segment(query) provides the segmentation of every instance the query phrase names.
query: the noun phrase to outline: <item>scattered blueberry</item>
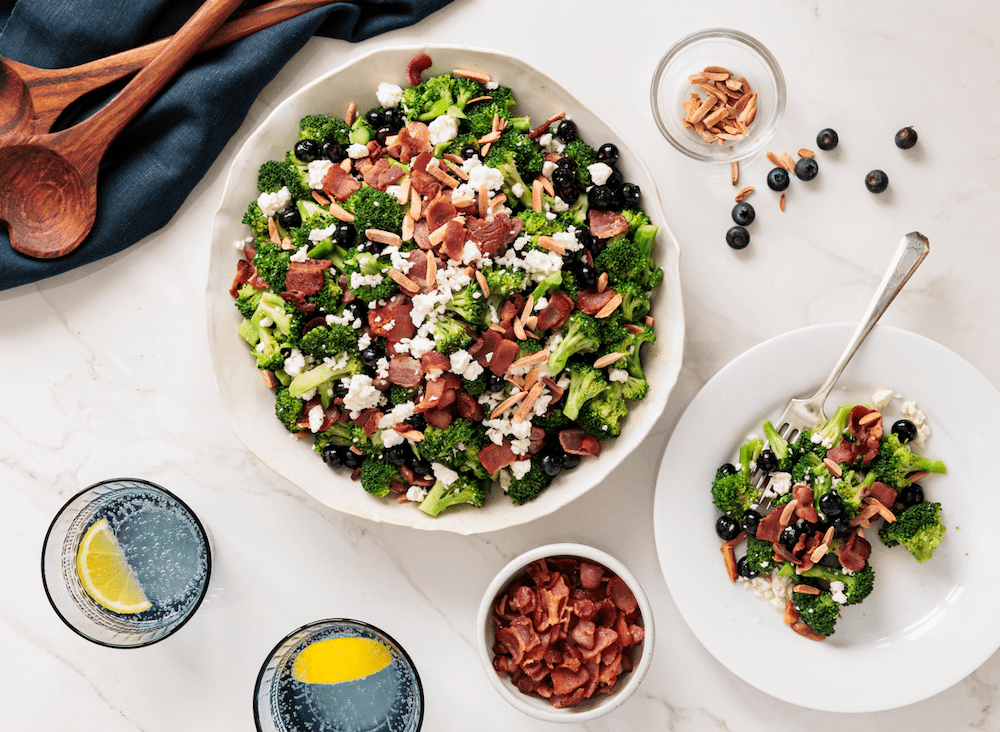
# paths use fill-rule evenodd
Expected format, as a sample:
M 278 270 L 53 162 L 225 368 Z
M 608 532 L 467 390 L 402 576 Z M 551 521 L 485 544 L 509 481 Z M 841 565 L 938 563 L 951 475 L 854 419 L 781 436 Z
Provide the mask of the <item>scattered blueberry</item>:
M 323 449 L 322 456 L 325 463 L 332 469 L 338 468 L 343 464 L 345 451 L 343 449 L 333 445 L 328 445 Z
M 788 188 L 790 182 L 790 178 L 787 171 L 784 168 L 776 167 L 768 173 L 767 180 L 767 184 L 770 189 L 776 191 L 783 191 Z
M 839 138 L 835 130 L 827 128 L 820 131 L 817 136 L 816 141 L 817 145 L 821 150 L 828 151 L 835 149 L 839 143 Z
M 841 498 L 835 493 L 829 492 L 823 494 L 819 500 L 819 508 L 825 515 L 831 518 L 838 517 L 844 514 L 845 507 Z
M 883 171 L 877 169 L 869 172 L 865 178 L 865 184 L 868 190 L 877 194 L 886 190 L 889 182 L 888 177 Z
M 344 314 L 350 318 L 350 324 L 353 325 L 354 321 L 360 319 L 364 325 L 367 319 L 368 308 L 366 304 L 358 300 L 354 300 L 346 305 L 344 309 Z
M 847 515 L 840 515 L 832 519 L 831 524 L 834 529 L 834 537 L 840 538 L 848 534 L 851 528 L 850 519 Z
M 638 208 L 641 200 L 641 189 L 637 184 L 631 183 L 625 183 L 621 189 L 625 207 L 630 208 Z
M 741 226 L 734 226 L 727 231 L 726 238 L 727 243 L 731 248 L 739 250 L 748 246 L 750 242 L 750 235 L 747 229 Z
M 794 547 L 801 533 L 801 529 L 795 524 L 790 524 L 781 531 L 780 540 L 783 545 L 789 549 Z
M 317 141 L 309 139 L 296 141 L 293 149 L 295 157 L 304 162 L 311 162 L 319 159 L 321 155 L 321 147 Z
M 384 115 L 385 125 L 389 126 L 394 132 L 397 131 L 406 124 L 406 119 L 404 114 L 399 107 L 385 111 Z
M 461 157 L 466 160 L 468 160 L 478 155 L 478 150 L 474 145 L 468 144 L 463 147 L 461 151 Z
M 756 464 L 759 469 L 768 472 L 775 471 L 778 467 L 778 460 L 776 455 L 770 449 L 764 449 L 757 458 Z
M 585 263 L 581 263 L 577 269 L 576 274 L 579 284 L 583 286 L 583 289 L 588 289 L 593 287 L 597 284 L 598 274 L 596 268 Z
M 742 528 L 739 522 L 728 516 L 724 515 L 719 517 L 716 523 L 716 534 L 726 542 L 737 537 L 740 533 Z
M 374 368 L 379 360 L 382 356 L 382 351 L 373 344 L 373 345 L 361 350 L 359 355 L 362 362 L 370 368 Z
M 578 139 L 578 129 L 576 123 L 571 120 L 563 120 L 558 126 L 556 132 L 557 136 L 564 142 L 569 142 Z
M 904 443 L 911 441 L 917 437 L 917 429 L 915 425 L 912 421 L 906 419 L 902 419 L 895 422 L 892 427 L 891 431 L 898 436 L 901 442 Z
M 817 161 L 811 157 L 803 156 L 796 162 L 795 169 L 795 173 L 798 178 L 805 181 L 813 180 L 817 176 L 819 168 Z
M 750 568 L 746 556 L 741 556 L 737 563 L 737 571 L 740 576 L 749 579 L 756 577 L 759 573 L 757 570 Z
M 898 502 L 902 504 L 904 509 L 924 501 L 924 493 L 922 487 L 918 484 L 912 484 L 903 489 L 899 496 Z
M 294 206 L 290 206 L 282 211 L 279 215 L 278 218 L 279 223 L 286 229 L 300 226 L 302 222 L 301 215 L 297 208 Z
M 360 467 L 364 459 L 362 455 L 356 453 L 349 449 L 346 449 L 343 454 L 343 465 L 348 469 L 353 470 Z
M 717 472 L 726 475 L 732 474 L 736 472 L 735 466 L 730 463 L 725 463 L 718 468 Z
M 607 210 L 611 208 L 612 204 L 612 193 L 611 189 L 603 185 L 594 185 L 587 192 L 590 209 Z
M 422 413 L 415 413 L 405 421 L 418 431 L 423 432 L 426 427 L 426 419 Z
M 616 169 L 612 169 L 612 170 L 605 182 L 605 185 L 613 191 L 620 189 L 625 183 L 623 175 Z
M 581 461 L 581 456 L 570 453 L 564 453 L 562 456 L 563 466 L 562 464 L 563 470 L 570 470 L 578 466 Z
M 743 530 L 747 532 L 749 536 L 756 536 L 757 530 L 762 519 L 762 515 L 758 512 L 754 510 L 748 510 L 745 515 L 741 525 Z
M 385 455 L 389 463 L 396 466 L 401 466 L 407 463 L 412 455 L 412 451 L 406 443 L 393 446 L 387 449 Z
M 540 465 L 544 473 L 551 477 L 557 476 L 561 471 L 563 467 L 563 459 L 561 454 L 553 453 L 547 453 L 540 459 Z
M 559 158 L 556 162 L 556 168 L 567 168 L 575 173 L 578 168 L 576 161 L 572 158 L 566 156 Z
M 385 111 L 378 108 L 374 108 L 366 112 L 365 117 L 366 121 L 370 124 L 372 128 L 377 129 L 385 125 Z
M 506 386 L 506 380 L 490 371 L 488 379 L 487 386 L 488 391 L 495 393 L 503 390 Z
M 619 156 L 619 151 L 616 145 L 612 143 L 604 143 L 597 151 L 597 160 L 608 165 L 614 165 L 618 162 Z
M 328 140 L 323 143 L 320 150 L 321 157 L 329 160 L 334 163 L 339 163 L 346 157 L 346 153 L 342 145 L 332 140 Z
M 918 133 L 911 127 L 906 127 L 899 130 L 895 136 L 895 143 L 898 148 L 906 150 L 906 149 L 910 149 L 916 145 L 918 138 Z
M 745 227 L 751 224 L 755 218 L 755 211 L 752 205 L 746 202 L 738 202 L 732 210 L 732 216 L 733 220 L 737 225 Z

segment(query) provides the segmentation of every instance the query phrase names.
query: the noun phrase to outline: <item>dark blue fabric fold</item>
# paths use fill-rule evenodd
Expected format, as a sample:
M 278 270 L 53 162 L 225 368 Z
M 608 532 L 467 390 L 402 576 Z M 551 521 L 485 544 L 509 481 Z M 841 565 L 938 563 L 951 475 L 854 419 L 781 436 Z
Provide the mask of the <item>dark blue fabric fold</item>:
M 0 227 L 0 290 L 43 279 L 119 252 L 166 224 L 207 171 L 227 142 L 240 126 L 258 93 L 314 34 L 355 42 L 417 22 L 452 0 L 355 0 L 312 10 L 226 47 L 196 56 L 147 109 L 142 112 L 109 147 L 99 172 L 97 221 L 90 235 L 76 251 L 58 260 L 35 260 L 11 249 L 6 230 Z M 0 56 L 44 68 L 69 67 L 146 43 L 175 32 L 201 4 L 201 0 L 0 0 Z M 107 102 L 117 89 L 111 87 L 84 98 L 60 119 L 58 128 L 82 119 Z M 257 0 L 243 6 L 262 4 Z

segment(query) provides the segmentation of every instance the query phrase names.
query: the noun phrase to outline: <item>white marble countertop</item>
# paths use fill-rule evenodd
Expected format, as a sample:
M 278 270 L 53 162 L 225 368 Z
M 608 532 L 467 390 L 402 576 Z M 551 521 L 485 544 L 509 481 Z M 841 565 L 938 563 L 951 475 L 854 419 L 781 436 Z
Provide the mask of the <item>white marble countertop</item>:
M 799 326 L 858 319 L 902 234 L 917 229 L 930 238 L 932 252 L 883 321 L 922 334 L 955 351 L 1000 385 L 1000 342 L 989 317 L 1000 310 L 1000 293 L 989 273 L 999 269 L 996 152 L 989 130 L 1000 114 L 996 6 L 989 0 L 950 3 L 760 1 L 745 3 L 564 2 L 509 8 L 482 0 L 459 0 L 417 26 L 356 45 L 314 38 L 264 91 L 239 132 L 167 227 L 118 256 L 34 285 L 0 293 L 3 395 L 0 399 L 0 493 L 6 502 L 0 548 L 5 560 L 0 600 L 1 695 L 6 730 L 252 730 L 251 691 L 263 657 L 286 632 L 312 620 L 334 616 L 362 618 L 389 631 L 407 648 L 420 669 L 427 699 L 426 730 L 532 730 L 552 727 L 523 717 L 494 694 L 481 668 L 474 641 L 476 607 L 493 574 L 518 552 L 555 539 L 578 539 L 610 550 L 639 576 L 654 608 L 657 636 L 654 663 L 636 696 L 608 717 L 578 729 L 669 729 L 678 732 L 906 729 L 915 732 L 1000 729 L 1000 656 L 995 654 L 969 678 L 927 700 L 900 709 L 848 718 L 806 710 L 768 697 L 732 674 L 704 649 L 679 616 L 658 568 L 651 519 L 656 468 L 672 428 L 698 389 L 726 363 L 754 344 Z M 304 83 L 373 47 L 424 42 L 463 43 L 517 54 L 559 80 L 620 130 L 644 154 L 658 185 L 670 227 L 681 244 L 687 336 L 682 374 L 658 427 L 612 479 L 549 517 L 506 531 L 467 537 L 372 524 L 321 506 L 251 456 L 232 433 L 218 400 L 206 340 L 204 299 L 211 223 L 229 165 L 243 141 L 275 105 Z M 68 497 L 98 479 L 142 476 L 182 494 L 212 531 L 218 567 L 214 595 L 176 636 L 141 651 L 115 651 L 90 644 L 71 633 L 51 611 L 39 581 L 39 552 L 49 520 Z M 663 142 L 650 116 L 647 88 L 661 52 L 685 33 L 717 24 L 742 29 L 767 45 L 782 65 L 788 84 L 788 111 L 770 149 L 815 148 L 815 133 L 828 125 L 840 132 L 840 148 L 822 156 L 820 176 L 808 186 L 793 180 L 784 214 L 763 181 L 771 165 L 763 158 L 744 166 L 742 181 L 757 186 L 752 244 L 739 253 L 724 244 L 733 194 L 728 170 L 690 162 Z M 863 175 L 876 166 L 889 172 L 890 189 L 879 197 L 864 190 Z M 907 124 L 917 128 L 921 141 L 908 153 L 894 148 L 893 133 Z M 534 28 L 521 19 L 533 10 L 540 20 Z

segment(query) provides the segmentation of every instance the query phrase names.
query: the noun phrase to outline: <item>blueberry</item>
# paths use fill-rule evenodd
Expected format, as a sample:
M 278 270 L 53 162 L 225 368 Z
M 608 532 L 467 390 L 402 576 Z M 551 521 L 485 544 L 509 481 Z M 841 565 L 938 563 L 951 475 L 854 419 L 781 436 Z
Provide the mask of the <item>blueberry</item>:
M 595 238 L 588 228 L 578 228 L 575 235 L 577 240 L 584 248 L 593 252 L 594 246 Z
M 756 536 L 757 530 L 762 519 L 762 515 L 758 512 L 754 510 L 748 510 L 744 517 L 741 525 L 743 530 L 750 536 Z
M 831 518 L 838 517 L 844 514 L 845 508 L 842 499 L 835 493 L 828 492 L 823 494 L 820 498 L 818 504 L 821 511 L 827 516 Z
M 795 173 L 798 178 L 805 181 L 813 180 L 817 176 L 819 168 L 817 161 L 810 157 L 804 156 L 799 158 L 795 165 Z
M 343 454 L 343 465 L 349 469 L 353 470 L 360 467 L 363 462 L 364 458 L 362 455 L 356 453 L 349 449 L 346 449 Z
M 301 215 L 297 208 L 294 206 L 290 206 L 282 211 L 278 216 L 278 220 L 281 225 L 287 229 L 300 226 L 302 222 Z
M 558 165 L 552 173 L 551 179 L 554 186 L 574 184 L 576 183 L 576 173 L 567 166 L 559 167 Z
M 553 453 L 545 453 L 540 460 L 540 467 L 545 474 L 551 477 L 557 476 L 561 471 L 563 467 L 563 460 L 561 454 Z
M 321 147 L 321 157 L 327 159 L 333 163 L 339 163 L 345 159 L 346 153 L 342 145 L 332 140 L 326 140 Z
M 406 124 L 405 114 L 398 108 L 395 108 L 385 111 L 384 116 L 385 125 L 391 128 L 394 132 L 397 131 Z
M 564 142 L 569 142 L 578 139 L 578 129 L 576 123 L 571 120 L 563 120 L 558 126 L 556 132 L 557 136 Z
M 924 502 L 924 493 L 922 487 L 918 484 L 912 484 L 903 489 L 899 495 L 898 501 L 905 508 Z
M 430 461 L 417 459 L 412 462 L 410 466 L 416 475 L 427 476 L 432 474 L 433 470 L 432 463 L 431 465 Z
M 757 468 L 766 472 L 771 472 L 777 470 L 778 466 L 778 460 L 774 452 L 769 449 L 765 449 L 759 455 L 756 462 Z
M 733 226 L 727 231 L 726 238 L 726 242 L 731 248 L 739 250 L 745 248 L 750 242 L 750 235 L 747 229 L 741 226 Z
M 463 146 L 461 153 L 461 157 L 466 160 L 468 160 L 478 155 L 478 151 L 476 147 L 470 144 Z
M 323 449 L 322 458 L 327 465 L 332 469 L 340 468 L 344 461 L 344 449 L 333 445 L 328 445 Z
M 556 185 L 555 188 L 555 195 L 568 204 L 574 203 L 578 198 L 580 193 L 579 188 L 575 181 L 573 182 L 562 186 Z
M 891 432 L 897 435 L 901 442 L 904 443 L 911 441 L 917 437 L 917 429 L 915 425 L 912 421 L 906 419 L 902 419 L 895 422 L 892 427 Z
M 368 307 L 362 302 L 358 300 L 355 300 L 345 306 L 343 314 L 348 316 L 350 319 L 350 325 L 353 325 L 354 321 L 360 319 L 363 324 L 367 321 Z
M 293 149 L 295 157 L 304 162 L 311 162 L 319 159 L 321 155 L 321 147 L 317 141 L 309 139 L 296 141 Z
M 348 386 L 344 384 L 342 380 L 338 380 L 334 383 L 333 390 L 333 395 L 336 399 L 338 397 L 342 399 L 346 396 L 349 390 Z
M 718 468 L 717 472 L 723 475 L 727 475 L 734 474 L 736 470 L 735 466 L 730 463 L 725 463 Z
M 781 531 L 780 538 L 781 543 L 787 548 L 791 550 L 795 545 L 801 533 L 801 529 L 796 524 L 792 524 L 787 526 Z
M 415 413 L 405 421 L 418 431 L 423 432 L 426 427 L 426 420 L 423 413 Z
M 612 169 L 612 170 L 605 182 L 605 185 L 613 191 L 616 191 L 622 187 L 625 183 L 623 175 L 616 169 Z
M 831 524 L 834 529 L 834 537 L 840 538 L 848 534 L 851 528 L 849 516 L 841 515 L 832 519 Z
M 575 160 L 572 158 L 564 156 L 558 159 L 556 163 L 557 168 L 564 168 L 570 170 L 575 174 L 578 170 L 578 166 Z
M 381 245 L 373 241 L 364 238 L 357 246 L 357 253 L 367 253 L 378 254 L 380 251 Z
M 835 130 L 827 128 L 820 131 L 817 136 L 816 143 L 821 150 L 828 151 L 835 149 L 839 143 L 839 138 Z
M 407 443 L 403 443 L 388 448 L 385 453 L 386 458 L 389 463 L 396 466 L 401 466 L 408 463 L 412 453 L 412 451 Z
M 895 136 L 895 143 L 897 147 L 904 150 L 913 148 L 916 144 L 918 139 L 918 133 L 911 127 L 906 127 L 899 130 Z
M 788 173 L 784 168 L 776 167 L 769 172 L 767 178 L 767 184 L 770 189 L 776 191 L 783 191 L 789 187 L 790 179 Z
M 865 184 L 868 190 L 877 194 L 886 190 L 889 182 L 888 177 L 883 171 L 877 169 L 869 172 L 865 178 Z
M 389 136 L 396 134 L 398 130 L 384 124 L 382 127 L 377 128 L 375 140 L 381 145 L 385 145 L 386 142 Z
M 612 191 L 606 186 L 592 186 L 588 191 L 588 200 L 590 208 L 604 210 L 610 209 L 612 202 Z
M 368 347 L 360 351 L 360 358 L 363 363 L 370 368 L 375 368 L 378 361 L 383 355 L 382 349 L 373 344 Z
M 584 262 L 579 265 L 576 272 L 577 278 L 579 283 L 583 289 L 588 289 L 592 288 L 597 284 L 598 276 L 597 270 L 593 266 L 589 265 Z
M 716 521 L 715 529 L 718 536 L 725 541 L 729 541 L 739 535 L 742 529 L 740 523 L 727 515 L 723 515 Z
M 502 391 L 506 385 L 506 380 L 502 377 L 490 372 L 488 377 L 487 388 L 489 391 L 494 393 Z
M 365 113 L 365 119 L 371 127 L 377 130 L 381 127 L 385 126 L 385 111 L 378 108 L 374 108 Z
M 570 453 L 564 453 L 562 456 L 563 465 L 562 466 L 563 470 L 570 470 L 578 466 L 581 461 L 581 457 L 578 455 Z
M 622 194 L 626 208 L 638 208 L 641 200 L 641 189 L 637 184 L 631 183 L 625 183 L 622 187 Z
M 750 225 L 755 220 L 755 210 L 751 204 L 745 202 L 741 202 L 736 204 L 732 210 L 732 219 L 737 225 L 745 227 Z
M 612 143 L 605 143 L 598 148 L 597 153 L 597 160 L 608 165 L 614 165 L 618 162 L 619 156 L 619 151 L 616 145 Z
M 742 556 L 737 562 L 737 571 L 740 576 L 749 579 L 756 577 L 759 573 L 758 571 L 750 567 L 746 556 Z
M 331 236 L 332 242 L 346 248 L 347 248 L 353 243 L 355 236 L 354 228 L 349 224 L 344 223 L 338 225 Z

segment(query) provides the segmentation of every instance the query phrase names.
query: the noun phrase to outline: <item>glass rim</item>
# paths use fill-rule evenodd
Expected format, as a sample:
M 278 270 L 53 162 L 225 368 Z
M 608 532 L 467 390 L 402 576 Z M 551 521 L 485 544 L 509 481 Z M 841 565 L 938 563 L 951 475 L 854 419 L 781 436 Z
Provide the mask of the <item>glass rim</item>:
M 787 91 L 783 73 L 776 59 L 766 46 L 754 37 L 742 31 L 724 27 L 712 27 L 698 30 L 685 35 L 672 44 L 659 60 L 653 74 L 650 89 L 650 104 L 654 121 L 661 134 L 671 146 L 683 154 L 700 162 L 725 163 L 747 159 L 759 153 L 771 135 L 761 139 L 758 144 L 749 146 L 739 153 L 735 153 L 727 156 L 705 154 L 683 145 L 668 128 L 661 109 L 658 90 L 660 81 L 667 66 L 682 50 L 699 41 L 713 39 L 727 39 L 739 42 L 758 55 L 770 71 L 777 91 L 777 113 L 774 125 L 775 130 L 782 119 Z
M 84 488 L 76 493 L 65 502 L 55 514 L 46 531 L 42 546 L 40 572 L 44 591 L 51 606 L 60 620 L 75 633 L 86 640 L 104 647 L 127 650 L 147 647 L 173 635 L 193 617 L 207 596 L 211 577 L 213 560 L 211 547 L 207 530 L 198 516 L 185 501 L 169 490 L 147 479 L 126 477 L 120 477 L 100 481 Z M 206 565 L 205 580 L 197 599 L 185 616 L 179 623 L 161 636 L 137 644 L 123 645 L 91 637 L 79 629 L 60 611 L 50 590 L 46 575 L 45 562 L 46 550 L 57 522 L 70 506 L 74 502 L 86 493 L 106 485 L 124 482 L 131 482 L 145 485 L 161 492 L 177 502 L 192 518 L 198 531 L 203 539 L 206 550 Z
M 380 628 L 370 623 L 350 618 L 339 618 L 335 617 L 311 621 L 291 631 L 275 644 L 265 658 L 257 675 L 253 692 L 253 703 L 254 721 L 257 732 L 264 732 L 261 723 L 258 696 L 268 667 L 278 650 L 291 639 L 297 635 L 306 631 L 326 625 L 339 624 L 359 626 L 382 636 L 389 641 L 392 645 L 404 658 L 412 671 L 418 694 L 421 700 L 419 717 L 417 721 L 417 731 L 422 728 L 426 708 L 422 681 L 416 665 L 407 651 L 395 638 Z

